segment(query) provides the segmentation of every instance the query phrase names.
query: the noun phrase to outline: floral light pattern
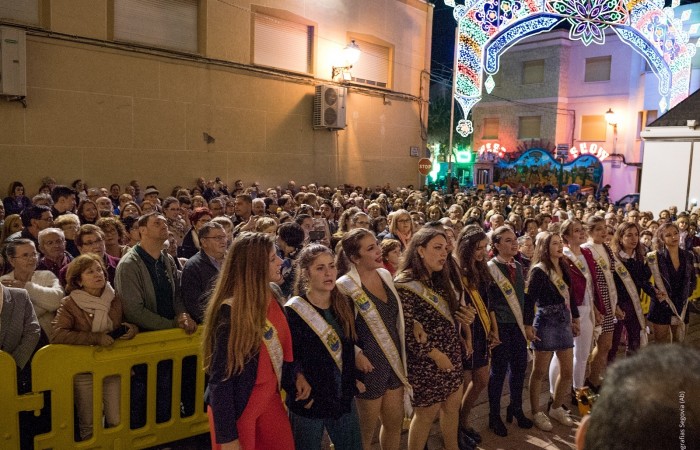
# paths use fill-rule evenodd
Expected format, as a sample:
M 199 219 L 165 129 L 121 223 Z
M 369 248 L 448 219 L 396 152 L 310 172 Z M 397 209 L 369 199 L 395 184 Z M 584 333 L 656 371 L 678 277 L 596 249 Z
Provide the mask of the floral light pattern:
M 599 44 L 605 44 L 605 29 L 612 24 L 622 24 L 627 21 L 628 15 L 623 3 L 619 0 L 554 0 L 549 2 L 547 6 L 550 11 L 555 12 L 567 17 L 567 21 L 571 24 L 570 35 L 570 40 L 580 40 L 587 46 L 592 43 Z

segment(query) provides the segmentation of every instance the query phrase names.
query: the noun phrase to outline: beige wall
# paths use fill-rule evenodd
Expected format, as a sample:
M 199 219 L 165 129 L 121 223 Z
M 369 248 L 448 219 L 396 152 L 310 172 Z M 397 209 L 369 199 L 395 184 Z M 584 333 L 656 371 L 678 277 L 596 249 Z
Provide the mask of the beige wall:
M 135 177 L 144 184 L 156 184 L 163 192 L 176 184 L 190 185 L 199 176 L 260 181 L 264 185 L 280 184 L 292 178 L 300 182 L 377 184 L 389 182 L 395 184 L 416 183 L 417 159 L 408 157 L 410 146 L 424 147 L 419 119 L 420 74 L 431 38 L 425 35 L 430 6 L 413 1 L 336 0 L 332 2 L 290 1 L 260 1 L 262 7 L 284 8 L 319 25 L 314 78 L 299 79 L 250 72 L 250 2 L 235 2 L 236 8 L 224 2 L 202 0 L 200 7 L 200 45 L 205 57 L 224 62 L 187 60 L 132 51 L 124 46 L 107 46 L 66 37 L 59 39 L 30 31 L 27 37 L 27 109 L 16 102 L 0 101 L 0 189 L 14 179 L 22 180 L 30 193 L 35 191 L 42 176 L 53 175 L 63 184 L 82 177 L 90 185 L 124 184 Z M 327 55 L 340 50 L 349 32 L 369 34 L 395 45 L 394 84 L 386 99 L 377 91 L 350 89 L 347 98 L 347 130 L 336 131 L 312 129 L 313 85 L 329 82 L 332 63 Z M 59 32 L 101 40 L 110 35 L 111 1 L 42 1 L 42 24 Z M 215 143 L 205 143 L 203 132 L 215 137 Z M 226 60 L 242 66 L 227 67 Z

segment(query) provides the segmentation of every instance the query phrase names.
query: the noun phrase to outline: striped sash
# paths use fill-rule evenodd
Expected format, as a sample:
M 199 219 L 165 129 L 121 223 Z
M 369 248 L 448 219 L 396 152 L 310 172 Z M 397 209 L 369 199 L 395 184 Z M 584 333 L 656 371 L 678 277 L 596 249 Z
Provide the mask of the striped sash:
M 513 286 L 508 278 L 503 273 L 494 261 L 488 261 L 489 272 L 504 296 L 514 316 L 522 334 L 527 341 L 524 325 L 523 312 Z
M 654 251 L 647 254 L 647 260 L 653 276 L 654 280 L 658 280 L 655 284 L 658 289 L 668 298 L 667 302 L 673 314 L 680 323 L 674 323 L 675 319 L 671 324 L 684 326 L 684 321 L 688 303 L 687 299 L 680 315 L 677 309 L 666 289 L 658 264 L 658 259 L 657 252 Z
M 295 311 L 315 333 L 324 345 L 340 371 L 342 372 L 343 365 L 342 358 L 342 347 L 339 336 L 333 328 L 318 312 L 310 303 L 301 297 L 297 296 L 290 299 L 285 305 Z
M 430 288 L 424 283 L 417 281 L 409 281 L 407 282 L 396 283 L 397 285 L 410 291 L 417 295 L 437 311 L 451 323 L 455 324 L 447 301 Z
M 266 319 L 265 327 L 263 333 L 263 341 L 270 357 L 272 364 L 278 383 L 278 389 L 281 385 L 283 360 L 283 349 L 280 341 L 278 332 L 270 320 Z
M 617 255 L 613 255 L 615 262 L 615 268 L 616 272 L 622 281 L 634 307 L 636 316 L 641 328 L 640 335 L 640 345 L 645 347 L 648 343 L 648 339 L 646 331 L 645 321 L 641 306 L 639 291 L 630 274 Z

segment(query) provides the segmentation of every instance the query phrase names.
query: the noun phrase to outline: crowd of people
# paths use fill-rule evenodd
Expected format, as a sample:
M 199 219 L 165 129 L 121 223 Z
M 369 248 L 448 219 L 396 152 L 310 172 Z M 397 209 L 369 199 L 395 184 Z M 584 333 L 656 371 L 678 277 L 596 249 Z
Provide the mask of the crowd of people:
M 399 449 L 404 418 L 409 416 L 408 449 L 423 450 L 434 420 L 439 416 L 445 449 L 474 449 L 483 437 L 470 422 L 471 408 L 486 388 L 489 402 L 488 428 L 499 437 L 509 434 L 500 409 L 506 375 L 511 393 L 505 422 L 550 432 L 553 421 L 573 427 L 570 411 L 584 392 L 597 392 L 606 381 L 606 367 L 618 357 L 623 343 L 629 356 L 650 343 L 682 342 L 692 308 L 700 250 L 698 211 L 679 211 L 675 206 L 653 215 L 631 204 L 616 209 L 602 190 L 599 196 L 488 189 L 446 192 L 406 188 L 286 184 L 266 189 L 236 180 L 230 189 L 220 180 L 198 179 L 191 189 L 176 185 L 167 196 L 152 185 L 142 190 L 136 179 L 124 187 L 90 188 L 80 179 L 66 187 L 47 177 L 31 200 L 21 182 L 13 182 L 0 210 L 1 243 L 0 348 L 15 357 L 20 393 L 30 391 L 31 355 L 46 343 L 107 346 L 142 332 L 179 328 L 190 334 L 203 327 L 203 363 L 208 377 L 206 395 L 213 449 L 320 449 L 325 430 L 337 449 L 370 449 L 378 422 L 381 449 Z M 92 375 L 84 372 L 73 380 L 80 441 L 93 435 Z M 131 379 L 131 428 L 144 426 L 146 365 L 134 367 Z M 156 422 L 170 420 L 172 360 L 158 365 Z M 103 380 L 104 423 L 108 427 L 120 424 L 120 379 L 114 375 Z M 528 359 L 533 359 L 528 385 L 530 417 L 522 409 Z M 183 364 L 182 386 L 196 378 L 196 361 Z M 192 414 L 200 400 L 186 396 L 183 391 L 181 414 Z M 540 404 L 542 385 L 548 378 L 550 395 L 547 406 Z

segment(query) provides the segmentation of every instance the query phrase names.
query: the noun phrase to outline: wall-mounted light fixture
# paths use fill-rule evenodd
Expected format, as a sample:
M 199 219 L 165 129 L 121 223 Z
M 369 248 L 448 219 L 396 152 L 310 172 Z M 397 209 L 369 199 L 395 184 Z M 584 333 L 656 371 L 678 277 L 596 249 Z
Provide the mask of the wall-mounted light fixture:
M 350 70 L 360 57 L 361 52 L 360 47 L 356 44 L 355 40 L 351 40 L 342 51 L 342 66 L 332 66 L 332 79 L 335 80 L 338 76 L 342 74 L 342 80 L 349 81 L 353 78 Z
M 620 156 L 616 153 L 617 135 L 617 124 L 618 120 L 617 116 L 613 110 L 609 108 L 605 115 L 606 122 L 613 127 L 613 143 L 612 152 L 610 156 Z M 620 167 L 620 162 L 615 159 L 613 162 L 613 167 L 618 168 Z M 624 155 L 623 158 L 624 161 Z

